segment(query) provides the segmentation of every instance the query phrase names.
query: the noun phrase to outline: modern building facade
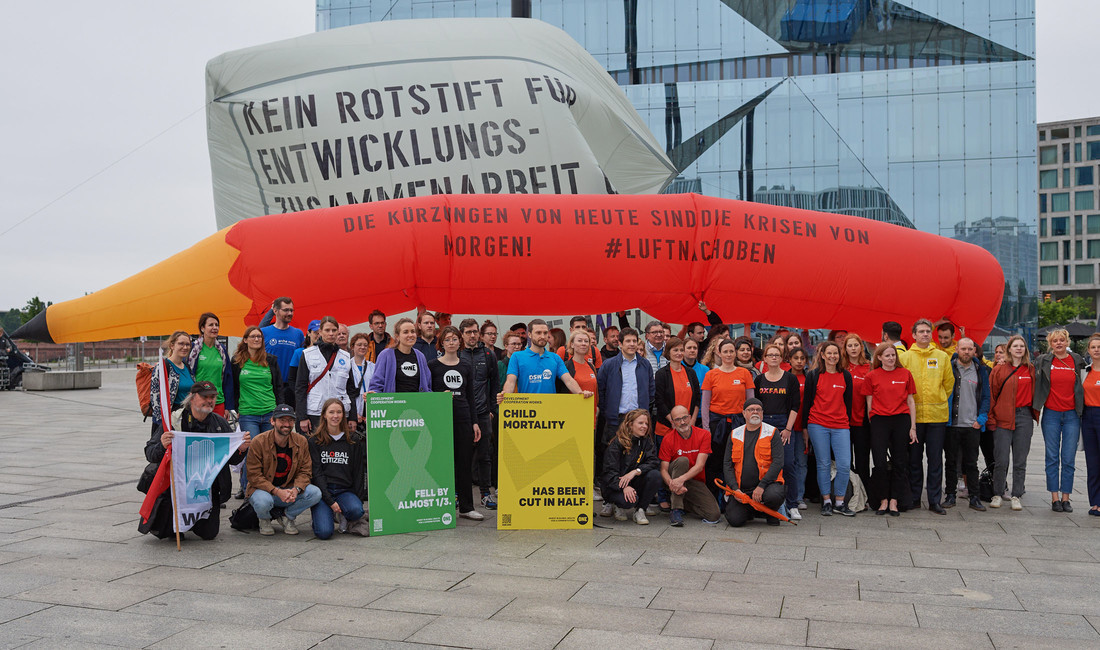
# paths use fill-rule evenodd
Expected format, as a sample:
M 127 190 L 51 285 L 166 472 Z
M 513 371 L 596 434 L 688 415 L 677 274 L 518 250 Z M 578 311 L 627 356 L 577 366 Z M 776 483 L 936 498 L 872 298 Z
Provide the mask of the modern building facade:
M 555 0 L 533 2 L 532 17 L 560 27 L 583 45 L 617 80 L 681 173 L 668 191 L 697 191 L 710 195 L 856 215 L 970 241 L 988 249 L 1001 260 L 1007 282 L 999 325 L 1011 329 L 1035 326 L 1038 271 L 1035 262 L 1037 215 L 1034 0 Z M 511 16 L 512 0 L 317 0 L 317 27 L 321 30 L 381 19 Z M 899 275 L 899 289 L 914 278 L 917 269 Z
M 1040 124 L 1038 128 L 1038 197 L 1039 227 L 1038 231 L 1039 291 L 1057 298 L 1074 295 L 1093 298 L 1094 310 L 1100 302 L 1100 274 L 1097 267 L 1100 262 L 1100 205 L 1097 200 L 1100 158 L 1100 116 L 1086 119 Z

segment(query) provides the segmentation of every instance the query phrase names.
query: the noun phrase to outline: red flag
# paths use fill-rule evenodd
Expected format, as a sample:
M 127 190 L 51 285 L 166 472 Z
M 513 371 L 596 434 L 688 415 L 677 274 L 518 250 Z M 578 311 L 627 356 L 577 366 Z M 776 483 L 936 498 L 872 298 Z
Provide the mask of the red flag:
M 142 525 L 147 525 L 152 514 L 155 502 L 160 495 L 170 488 L 170 484 L 172 479 L 169 469 L 172 452 L 172 446 L 169 446 L 166 450 L 157 471 L 139 511 Z

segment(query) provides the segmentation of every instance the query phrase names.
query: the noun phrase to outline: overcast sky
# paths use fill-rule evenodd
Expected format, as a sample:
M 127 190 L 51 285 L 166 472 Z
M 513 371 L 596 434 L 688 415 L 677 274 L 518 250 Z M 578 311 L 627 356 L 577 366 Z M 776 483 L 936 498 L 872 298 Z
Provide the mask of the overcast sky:
M 3 121 L 0 167 L 0 309 L 23 306 L 32 295 L 56 302 L 75 298 L 128 277 L 195 243 L 215 230 L 204 112 L 206 61 L 223 52 L 312 32 L 315 27 L 315 4 L 307 0 L 192 0 L 182 3 L 118 0 L 99 2 L 68 0 L 41 3 L 4 1 L 0 21 L 0 117 Z M 1038 120 L 1042 122 L 1100 115 L 1100 86 L 1094 83 L 1091 52 L 1100 10 L 1097 0 L 1037 0 Z

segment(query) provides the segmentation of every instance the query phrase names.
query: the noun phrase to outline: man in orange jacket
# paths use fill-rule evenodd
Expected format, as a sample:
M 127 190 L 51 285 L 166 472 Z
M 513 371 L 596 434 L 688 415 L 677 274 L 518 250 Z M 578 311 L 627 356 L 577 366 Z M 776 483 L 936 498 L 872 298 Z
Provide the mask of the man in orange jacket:
M 774 510 L 778 509 L 785 500 L 785 488 L 782 472 L 784 453 L 782 440 L 776 428 L 763 422 L 763 406 L 761 400 L 750 398 L 744 402 L 743 413 L 746 423 L 731 432 L 724 458 L 724 481 L 729 488 L 742 491 L 754 500 Z M 742 526 L 753 517 L 756 511 L 750 506 L 731 499 L 727 504 L 725 515 L 730 525 L 734 527 Z M 779 520 L 768 515 L 768 525 L 779 526 Z

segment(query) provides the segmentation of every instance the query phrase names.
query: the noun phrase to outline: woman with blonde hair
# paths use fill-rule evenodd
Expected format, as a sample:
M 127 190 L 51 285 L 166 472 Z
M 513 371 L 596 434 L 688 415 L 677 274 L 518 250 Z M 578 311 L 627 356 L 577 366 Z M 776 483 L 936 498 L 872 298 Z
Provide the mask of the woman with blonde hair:
M 328 398 L 322 408 L 320 421 L 307 440 L 313 465 L 311 482 L 321 491 L 321 501 L 311 507 L 312 526 L 315 537 L 321 540 L 327 540 L 333 535 L 337 526 L 344 528 L 342 524 L 346 521 L 346 530 L 363 536 L 369 535 L 362 498 L 364 493 L 365 467 L 365 443 L 362 437 L 350 426 L 342 400 L 338 398 Z
M 1047 334 L 1048 351 L 1037 358 L 1035 368 L 1035 387 L 1032 408 L 1042 413 L 1040 423 L 1045 445 L 1046 488 L 1051 494 L 1051 507 L 1054 512 L 1072 512 L 1070 497 L 1073 487 L 1076 454 L 1084 405 L 1084 392 L 1080 374 L 1085 365 L 1083 359 L 1069 349 L 1070 337 L 1066 329 L 1055 329 Z
M 165 373 L 168 385 L 167 390 L 169 407 L 174 411 L 181 408 L 195 381 L 187 362 L 187 358 L 192 346 L 190 335 L 185 331 L 179 330 L 172 333 L 166 340 L 163 347 Z M 162 421 L 167 417 L 171 423 L 171 413 L 165 414 L 161 413 L 159 373 L 154 369 L 152 376 L 150 390 L 150 402 L 152 410 L 152 430 L 155 432 L 163 430 Z
M 614 439 L 609 443 L 604 456 L 602 483 L 602 494 L 604 501 L 614 504 L 614 518 L 619 521 L 625 521 L 632 516 L 636 524 L 645 525 L 649 523 L 645 512 L 646 508 L 653 500 L 662 482 L 654 437 L 651 433 L 650 413 L 643 409 L 635 409 L 625 414 L 622 418 Z
M 1006 362 L 995 367 L 990 375 L 991 402 L 988 425 L 994 428 L 994 448 L 993 497 L 989 507 L 1000 508 L 1006 487 L 1010 451 L 1012 458 L 1012 478 L 1011 509 L 1017 511 L 1022 510 L 1020 499 L 1024 492 L 1027 458 L 1031 443 L 1035 414 L 1032 407 L 1034 394 L 1034 368 L 1030 361 L 1025 339 L 1019 335 L 1014 335 L 1006 342 L 1007 356 Z

